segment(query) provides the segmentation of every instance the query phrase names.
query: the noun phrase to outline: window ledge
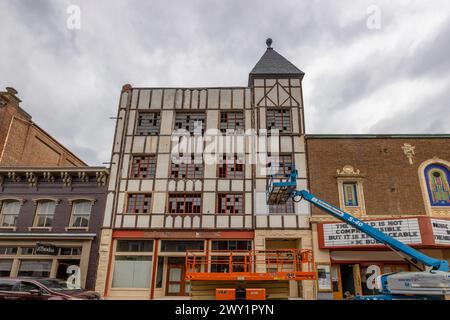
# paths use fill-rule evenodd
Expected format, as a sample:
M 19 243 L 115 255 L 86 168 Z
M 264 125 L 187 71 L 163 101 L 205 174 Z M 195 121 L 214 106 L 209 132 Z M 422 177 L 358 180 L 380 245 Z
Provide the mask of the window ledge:
M 0 226 L 0 230 L 3 230 L 16 231 L 16 227 L 12 227 L 12 226 L 10 227 L 6 226 L 2 226 L 1 228 Z
M 52 231 L 53 228 L 51 227 L 29 227 L 28 230 L 31 231 L 39 230 L 40 231 Z
M 74 231 L 78 230 L 87 231 L 90 229 L 87 227 L 67 227 L 66 226 L 65 231 Z

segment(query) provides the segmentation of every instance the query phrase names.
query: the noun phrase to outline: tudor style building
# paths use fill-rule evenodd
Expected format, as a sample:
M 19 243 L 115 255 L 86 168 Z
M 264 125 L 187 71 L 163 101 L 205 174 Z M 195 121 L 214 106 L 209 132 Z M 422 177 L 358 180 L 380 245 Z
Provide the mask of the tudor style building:
M 313 249 L 309 219 L 309 204 L 291 202 L 281 206 L 266 206 L 267 172 L 288 173 L 294 164 L 299 171 L 298 188 L 307 188 L 302 82 L 304 73 L 270 47 L 269 41 L 267 50 L 250 73 L 248 87 L 192 88 L 136 88 L 126 84 L 121 91 L 111 162 L 111 168 L 100 248 L 100 256 L 96 290 L 108 298 L 156 299 L 167 296 L 189 296 L 191 284 L 184 279 L 186 250 L 198 250 L 206 255 L 222 250 L 237 250 L 299 248 Z M 214 154 L 216 161 L 206 161 L 202 154 L 212 145 L 207 142 L 194 152 L 185 152 L 180 155 L 193 161 L 187 163 L 177 161 L 173 151 L 178 148 L 177 136 L 181 130 L 188 136 L 206 137 L 213 132 L 233 136 L 242 132 L 256 132 L 256 139 L 272 142 L 270 152 L 265 154 L 266 162 L 253 162 L 257 145 L 254 140 L 245 138 L 240 145 L 240 150 L 223 153 L 218 148 Z M 314 283 L 310 281 L 296 282 L 285 283 L 280 297 L 293 297 L 314 298 Z M 278 130 L 279 135 L 272 134 L 270 130 Z
M 403 242 L 422 251 L 429 256 L 450 261 L 450 135 L 306 135 L 310 191 L 316 196 L 365 221 Z M 322 284 L 318 289 L 318 299 L 342 299 L 345 293 L 365 295 L 370 295 L 378 293 L 373 288 L 373 281 L 377 274 L 398 271 L 413 271 L 412 267 L 402 261 L 401 257 L 385 247 L 378 244 L 371 238 L 336 220 L 314 207 L 311 216 L 314 244 L 314 255 L 316 263 L 325 270 Z

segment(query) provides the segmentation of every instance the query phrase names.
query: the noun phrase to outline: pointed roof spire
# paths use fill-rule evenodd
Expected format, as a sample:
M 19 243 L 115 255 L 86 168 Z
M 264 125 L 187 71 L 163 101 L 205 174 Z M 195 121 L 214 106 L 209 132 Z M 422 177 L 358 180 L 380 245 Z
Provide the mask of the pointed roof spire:
M 249 78 L 275 75 L 280 76 L 296 77 L 303 78 L 304 72 L 299 69 L 285 58 L 277 52 L 272 48 L 272 39 L 268 38 L 266 41 L 267 49 L 263 56 L 260 59 L 250 73 Z

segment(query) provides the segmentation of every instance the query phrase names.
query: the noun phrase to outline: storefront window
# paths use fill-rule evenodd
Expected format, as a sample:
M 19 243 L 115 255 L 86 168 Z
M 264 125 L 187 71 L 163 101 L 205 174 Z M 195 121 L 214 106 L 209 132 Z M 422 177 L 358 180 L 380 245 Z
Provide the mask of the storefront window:
M 69 247 L 63 248 L 65 247 L 61 248 L 60 249 L 60 255 L 67 255 L 76 256 L 81 255 L 82 249 L 83 248 L 75 247 L 76 248 Z
M 212 241 L 212 250 L 239 250 L 248 251 L 252 249 L 252 241 L 250 240 L 216 240 Z
M 52 261 L 46 260 L 22 260 L 20 264 L 20 268 L 18 274 L 18 276 L 35 277 L 49 277 L 51 269 Z
M 11 270 L 12 266 L 13 260 L 0 260 L 0 277 L 9 277 L 10 275 Z
M 164 259 L 164 257 L 158 257 L 157 271 L 156 278 L 156 283 L 155 287 L 158 288 L 162 288 L 163 278 Z
M 150 288 L 151 268 L 152 256 L 116 256 L 115 261 L 113 278 L 112 285 L 113 288 Z
M 119 252 L 152 252 L 153 250 L 153 240 L 118 240 L 117 242 L 117 246 L 116 251 Z
M 16 247 L 0 247 L 0 255 L 13 255 L 17 254 L 18 248 Z
M 163 240 L 161 243 L 161 252 L 186 252 L 186 250 L 204 250 L 204 241 L 202 240 Z

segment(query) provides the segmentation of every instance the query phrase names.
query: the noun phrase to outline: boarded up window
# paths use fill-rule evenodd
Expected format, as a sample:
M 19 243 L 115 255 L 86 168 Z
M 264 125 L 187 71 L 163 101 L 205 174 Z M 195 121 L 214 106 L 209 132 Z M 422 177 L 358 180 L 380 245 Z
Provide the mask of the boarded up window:
M 291 121 L 291 113 L 290 109 L 267 109 L 266 113 L 267 125 L 267 130 L 276 129 L 280 131 L 278 132 L 292 132 Z
M 191 134 L 198 133 L 204 135 L 205 119 L 205 112 L 177 112 L 175 120 L 175 130 L 185 130 Z
M 161 121 L 159 112 L 139 112 L 138 115 L 138 121 L 136 131 L 136 135 L 158 135 L 160 131 L 160 123 Z
M 242 214 L 244 211 L 243 198 L 243 194 L 241 193 L 231 194 L 223 193 L 219 193 L 218 196 L 218 212 L 220 213 L 231 214 Z

